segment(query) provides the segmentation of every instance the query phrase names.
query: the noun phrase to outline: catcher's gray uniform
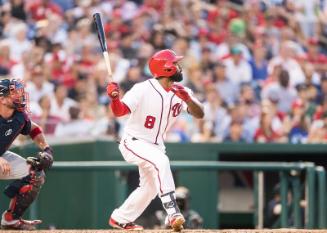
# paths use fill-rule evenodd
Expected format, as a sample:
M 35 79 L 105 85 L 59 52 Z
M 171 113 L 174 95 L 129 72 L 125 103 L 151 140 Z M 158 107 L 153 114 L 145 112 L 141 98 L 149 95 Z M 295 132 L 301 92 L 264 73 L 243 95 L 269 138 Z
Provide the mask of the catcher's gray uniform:
M 2 159 L 3 158 L 9 162 L 11 169 L 10 173 L 6 175 L 2 175 L 4 174 L 0 173 L 0 179 L 2 180 L 19 179 L 24 177 L 28 175 L 29 173 L 30 165 L 27 164 L 25 159 L 17 154 L 13 152 L 9 151 L 7 151 L 2 155 Z

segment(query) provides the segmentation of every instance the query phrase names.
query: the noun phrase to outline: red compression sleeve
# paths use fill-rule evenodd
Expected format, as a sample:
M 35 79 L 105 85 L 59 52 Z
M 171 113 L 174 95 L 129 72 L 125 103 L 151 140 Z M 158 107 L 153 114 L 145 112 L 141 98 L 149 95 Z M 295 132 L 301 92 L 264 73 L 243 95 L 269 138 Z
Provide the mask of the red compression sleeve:
M 119 98 L 115 98 L 117 99 L 113 99 L 110 105 L 113 112 L 115 116 L 119 117 L 122 116 L 126 115 L 126 114 L 130 113 L 130 111 L 128 107 L 122 102 L 121 102 Z

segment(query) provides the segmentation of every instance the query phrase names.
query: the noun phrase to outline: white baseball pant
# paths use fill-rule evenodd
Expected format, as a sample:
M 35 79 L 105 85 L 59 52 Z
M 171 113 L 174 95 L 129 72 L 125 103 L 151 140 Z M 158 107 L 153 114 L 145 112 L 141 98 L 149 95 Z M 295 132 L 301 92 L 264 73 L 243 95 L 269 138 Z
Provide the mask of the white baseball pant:
M 25 159 L 17 154 L 10 151 L 6 151 L 1 157 L 8 161 L 8 162 L 10 165 L 11 169 L 9 174 L 5 175 L 3 175 L 0 171 L 0 180 L 20 179 L 28 175 L 29 173 L 30 166 L 27 164 Z
M 137 165 L 139 170 L 140 180 L 139 187 L 135 190 L 134 190 L 120 207 L 114 210 L 111 216 L 114 220 L 120 223 L 125 223 L 134 222 L 139 217 L 154 198 L 159 194 L 160 196 L 167 193 L 175 191 L 175 186 L 168 157 L 157 145 L 136 139 L 130 136 L 125 136 L 121 141 L 119 148 L 125 160 L 129 163 Z

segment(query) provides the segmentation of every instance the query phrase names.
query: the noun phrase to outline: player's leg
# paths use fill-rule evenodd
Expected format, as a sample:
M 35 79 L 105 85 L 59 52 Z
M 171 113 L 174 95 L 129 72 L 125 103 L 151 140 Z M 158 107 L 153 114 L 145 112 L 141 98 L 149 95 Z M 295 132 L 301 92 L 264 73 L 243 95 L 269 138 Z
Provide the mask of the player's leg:
M 164 181 L 161 185 L 162 186 L 160 192 L 160 197 L 163 207 L 167 213 L 167 217 L 169 225 L 173 228 L 174 231 L 179 231 L 183 229 L 183 225 L 185 221 L 185 219 L 181 213 L 176 201 L 175 188 L 173 177 L 170 166 L 170 163 L 168 157 L 164 154 L 160 154 L 160 158 L 157 162 L 158 169 L 162 171 L 163 171 L 164 176 L 163 175 L 160 177 L 164 177 Z
M 164 208 L 169 216 L 170 224 L 175 230 L 180 230 L 182 227 L 182 225 L 185 221 L 181 214 L 176 202 L 175 191 L 175 186 L 172 173 L 170 167 L 170 163 L 168 158 L 164 152 L 162 151 L 155 145 L 138 140 L 134 140 L 130 138 L 128 138 L 121 143 L 120 148 L 126 161 L 133 163 L 143 168 L 151 168 L 153 172 L 152 178 L 158 193 L 159 193 Z
M 132 229 L 136 230 L 143 229 L 142 227 L 137 225 L 133 223 L 143 212 L 150 203 L 156 196 L 158 194 L 157 191 L 156 185 L 152 178 L 153 174 L 152 168 L 146 169 L 139 167 L 140 180 L 139 187 L 133 191 L 121 206 L 113 211 L 109 221 L 109 224 L 115 228 Z
M 9 151 L 7 151 L 2 157 L 8 161 L 11 167 L 11 173 L 7 176 L 0 176 L 0 179 L 16 179 L 6 187 L 4 193 L 11 199 L 9 207 L 2 215 L 1 227 L 5 229 L 21 229 L 30 230 L 35 229 L 35 225 L 42 222 L 39 220 L 28 221 L 21 218 L 26 210 L 32 203 L 36 198 L 45 180 L 45 175 L 43 171 L 35 171 L 30 168 L 25 159 L 14 153 Z

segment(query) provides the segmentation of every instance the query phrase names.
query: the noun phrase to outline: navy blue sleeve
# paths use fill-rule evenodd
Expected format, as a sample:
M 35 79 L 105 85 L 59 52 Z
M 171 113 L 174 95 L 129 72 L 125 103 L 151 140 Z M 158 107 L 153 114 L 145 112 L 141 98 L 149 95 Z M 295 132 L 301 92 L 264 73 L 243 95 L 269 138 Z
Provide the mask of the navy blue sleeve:
M 27 114 L 24 113 L 24 125 L 20 133 L 24 135 L 29 135 L 31 131 L 31 121 L 27 115 Z

